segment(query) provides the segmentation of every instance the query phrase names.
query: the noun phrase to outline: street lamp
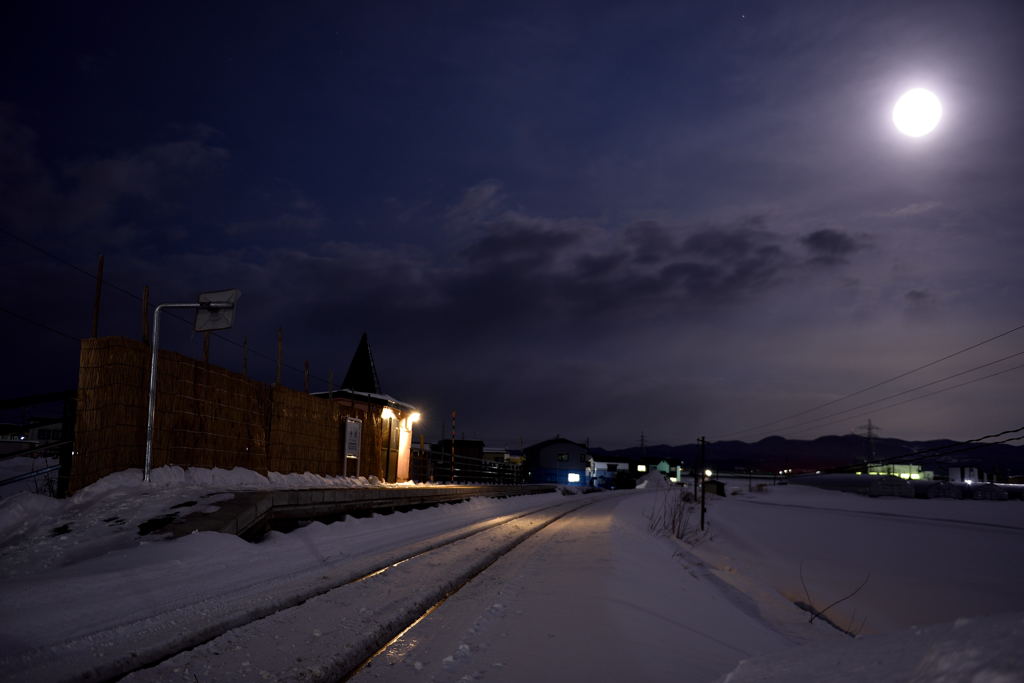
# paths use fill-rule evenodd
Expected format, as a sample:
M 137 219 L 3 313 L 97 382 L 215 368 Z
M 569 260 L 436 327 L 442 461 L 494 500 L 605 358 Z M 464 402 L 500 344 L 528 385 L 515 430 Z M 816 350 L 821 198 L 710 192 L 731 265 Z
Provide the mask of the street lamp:
M 152 343 L 147 423 L 147 431 L 144 470 L 144 482 L 150 481 L 156 400 L 156 389 L 160 320 L 160 313 L 166 308 L 189 308 L 196 309 L 196 316 L 194 324 L 194 331 L 198 332 L 228 329 L 233 325 L 234 314 L 237 300 L 240 296 L 240 289 L 201 293 L 196 303 L 175 303 L 161 304 L 155 307 Z

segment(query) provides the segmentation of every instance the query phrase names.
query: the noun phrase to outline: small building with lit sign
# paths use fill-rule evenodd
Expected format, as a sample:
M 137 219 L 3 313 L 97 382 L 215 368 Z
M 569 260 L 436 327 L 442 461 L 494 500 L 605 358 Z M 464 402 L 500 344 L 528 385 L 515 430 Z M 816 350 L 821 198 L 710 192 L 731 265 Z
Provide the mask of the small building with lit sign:
M 344 474 L 348 476 L 363 476 L 367 471 L 361 462 L 365 454 L 361 452 L 363 442 L 362 432 L 367 429 L 375 430 L 372 443 L 377 443 L 380 452 L 375 457 L 381 464 L 385 480 L 391 482 L 409 481 L 412 444 L 412 428 L 421 416 L 415 407 L 383 393 L 366 333 L 362 337 L 340 388 L 314 394 L 341 405 L 347 415 L 344 419 Z

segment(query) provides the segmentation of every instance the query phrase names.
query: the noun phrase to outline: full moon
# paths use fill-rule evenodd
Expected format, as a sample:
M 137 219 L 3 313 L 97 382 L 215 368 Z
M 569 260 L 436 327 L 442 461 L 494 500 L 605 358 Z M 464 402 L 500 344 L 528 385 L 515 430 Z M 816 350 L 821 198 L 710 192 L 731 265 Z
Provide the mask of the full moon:
M 911 137 L 918 137 L 926 135 L 935 129 L 942 116 L 942 104 L 936 95 L 930 91 L 922 88 L 914 88 L 904 93 L 895 104 L 892 114 L 893 121 L 897 129 L 902 133 Z

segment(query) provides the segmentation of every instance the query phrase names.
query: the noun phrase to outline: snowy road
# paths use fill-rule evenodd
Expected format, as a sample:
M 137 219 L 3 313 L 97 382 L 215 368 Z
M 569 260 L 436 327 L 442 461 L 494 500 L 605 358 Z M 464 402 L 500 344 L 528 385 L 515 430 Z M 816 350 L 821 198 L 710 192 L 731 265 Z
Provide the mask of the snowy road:
M 456 505 L 307 526 L 251 544 L 231 535 L 207 532 L 171 540 L 142 536 L 135 530 L 154 517 L 223 500 L 224 485 L 286 488 L 292 479 L 258 479 L 254 472 L 167 472 L 162 485 L 144 487 L 132 473 L 116 474 L 65 501 L 22 494 L 0 502 L 0 681 L 112 680 L 129 673 L 132 681 L 342 680 L 380 646 L 388 646 L 354 677 L 359 681 L 552 680 L 746 681 L 807 682 L 821 680 L 822 661 L 836 662 L 835 681 L 881 680 L 875 671 L 906 672 L 899 680 L 1024 681 L 1024 598 L 1018 576 L 1024 557 L 1024 504 L 941 500 L 875 499 L 793 485 L 711 499 L 708 534 L 689 533 L 686 543 L 650 526 L 650 517 L 682 493 L 656 477 L 645 490 L 578 495 L 545 494 L 501 499 L 478 498 Z M 879 635 L 853 640 L 793 605 L 809 593 L 820 609 L 870 572 L 868 587 L 828 613 Z M 405 628 L 436 604 L 436 608 L 402 634 Z M 325 486 L 367 484 L 324 481 Z
M 124 525 L 93 524 L 93 518 L 108 515 L 136 494 L 136 507 L 147 507 L 137 500 L 137 489 L 107 491 L 103 510 L 65 511 L 65 516 L 48 521 L 39 532 L 6 547 L 4 556 L 7 579 L 0 584 L 0 679 L 18 681 L 108 679 L 150 665 L 254 620 L 284 611 L 339 586 L 355 582 L 370 606 L 376 594 L 372 584 L 359 579 L 416 554 L 447 546 L 468 547 L 458 539 L 476 539 L 477 548 L 490 529 L 505 530 L 506 535 L 544 522 L 543 510 L 551 510 L 549 518 L 585 501 L 585 497 L 549 494 L 501 499 L 477 499 L 460 505 L 326 525 L 315 523 L 289 534 L 271 533 L 263 543 L 253 545 L 231 535 L 205 532 L 173 540 L 135 541 L 132 547 L 107 550 Z M 58 557 L 57 568 L 47 571 L 25 572 L 24 554 Z M 65 526 L 82 530 L 82 538 L 44 533 L 48 525 L 69 518 Z M 196 493 L 169 488 L 171 500 Z M 433 578 L 439 586 L 450 577 Z M 421 585 L 431 587 L 430 577 Z
M 602 500 L 551 525 L 502 558 L 390 646 L 354 679 L 358 681 L 443 681 L 466 680 L 511 681 L 712 681 L 731 670 L 742 658 L 787 647 L 794 643 L 739 607 L 676 554 L 676 547 L 669 539 L 653 537 L 647 528 L 645 515 L 661 492 L 602 493 Z
M 256 678 L 278 680 L 338 680 L 351 674 L 367 657 L 435 605 L 524 541 L 555 522 L 596 501 L 595 497 L 573 496 L 569 499 L 422 553 L 414 550 L 405 559 L 292 607 L 232 630 L 196 648 L 128 677 L 129 681 L 203 680 L 246 681 Z

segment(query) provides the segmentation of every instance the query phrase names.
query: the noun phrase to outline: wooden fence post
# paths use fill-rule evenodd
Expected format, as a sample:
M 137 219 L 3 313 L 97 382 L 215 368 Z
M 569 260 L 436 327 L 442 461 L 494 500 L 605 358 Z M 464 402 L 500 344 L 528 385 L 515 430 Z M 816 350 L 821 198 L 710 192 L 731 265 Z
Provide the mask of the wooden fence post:
M 150 293 L 148 285 L 145 285 L 143 291 L 141 315 L 142 333 L 142 342 L 148 346 L 150 344 L 149 329 L 149 297 Z
M 281 380 L 283 360 L 283 328 L 279 327 L 277 333 L 277 358 L 276 363 L 275 386 L 281 385 Z
M 100 253 L 98 260 L 93 314 L 92 325 L 92 332 L 91 336 L 94 338 L 98 337 L 98 330 L 101 302 L 104 264 L 104 256 Z

